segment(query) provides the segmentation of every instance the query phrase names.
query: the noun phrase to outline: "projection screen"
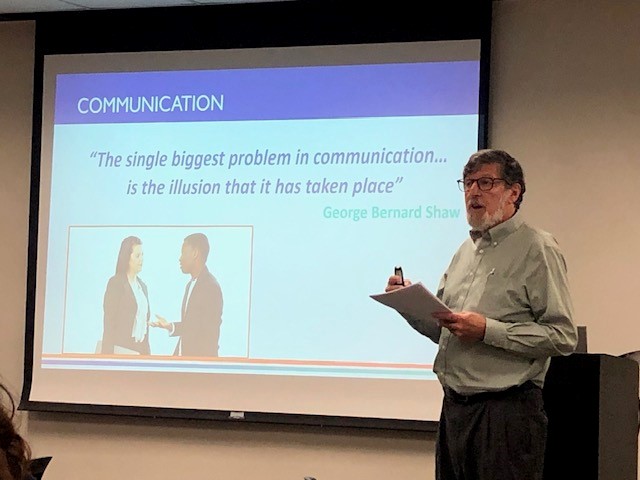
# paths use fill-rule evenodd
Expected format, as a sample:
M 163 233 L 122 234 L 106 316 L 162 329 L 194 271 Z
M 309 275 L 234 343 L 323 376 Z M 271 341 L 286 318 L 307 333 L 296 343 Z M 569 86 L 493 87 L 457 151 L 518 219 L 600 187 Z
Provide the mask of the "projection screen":
M 32 338 L 23 408 L 240 419 L 294 421 L 409 425 L 421 427 L 438 419 L 442 393 L 431 366 L 438 346 L 416 332 L 395 312 L 368 297 L 382 291 L 395 265 L 403 265 L 405 276 L 435 291 L 441 274 L 468 231 L 462 195 L 455 184 L 469 155 L 482 144 L 481 38 L 447 40 L 160 51 L 50 54 L 43 57 L 37 193 L 37 227 L 31 271 L 34 276 Z M 184 293 L 191 276 L 181 259 L 186 238 L 194 233 L 207 238 L 210 249 L 205 263 L 220 290 L 222 316 L 211 311 L 212 293 L 208 292 L 204 324 L 190 320 L 201 278 Z M 114 294 L 109 285 L 118 282 L 118 255 L 124 240 L 133 236 L 139 241 L 137 275 Z M 109 321 L 127 338 L 105 351 Z M 194 336 L 215 350 L 188 350 Z M 115 315 L 108 312 L 114 295 L 121 297 Z M 176 325 L 165 329 L 153 325 L 161 318 Z M 208 326 L 219 323 L 217 338 Z

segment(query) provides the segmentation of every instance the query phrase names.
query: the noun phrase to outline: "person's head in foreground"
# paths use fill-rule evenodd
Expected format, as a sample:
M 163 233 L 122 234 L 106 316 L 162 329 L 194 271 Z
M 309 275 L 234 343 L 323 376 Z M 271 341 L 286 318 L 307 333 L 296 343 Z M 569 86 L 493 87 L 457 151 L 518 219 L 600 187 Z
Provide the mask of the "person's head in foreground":
M 31 454 L 29 446 L 24 439 L 20 436 L 15 427 L 13 422 L 15 411 L 15 405 L 12 397 L 6 387 L 0 383 L 0 480 L 24 480 L 32 478 L 29 471 L 29 463 Z

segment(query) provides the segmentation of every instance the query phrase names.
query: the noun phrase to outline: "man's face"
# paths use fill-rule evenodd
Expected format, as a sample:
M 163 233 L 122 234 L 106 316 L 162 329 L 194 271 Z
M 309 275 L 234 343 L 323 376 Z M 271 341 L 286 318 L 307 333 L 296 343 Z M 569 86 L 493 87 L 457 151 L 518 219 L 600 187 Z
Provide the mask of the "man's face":
M 465 201 L 468 223 L 475 230 L 484 231 L 510 218 L 515 212 L 515 204 L 520 192 L 520 184 L 509 185 L 504 181 L 495 181 L 492 189 L 485 191 L 481 190 L 476 181 L 465 193 Z M 502 179 L 499 164 L 487 164 L 481 166 L 478 170 L 465 177 L 464 181 L 476 180 L 484 177 L 494 179 Z
M 181 255 L 179 259 L 180 267 L 182 272 L 187 274 L 192 272 L 194 267 L 196 258 L 197 256 L 197 252 L 192 246 L 185 242 L 183 243 L 181 251 Z

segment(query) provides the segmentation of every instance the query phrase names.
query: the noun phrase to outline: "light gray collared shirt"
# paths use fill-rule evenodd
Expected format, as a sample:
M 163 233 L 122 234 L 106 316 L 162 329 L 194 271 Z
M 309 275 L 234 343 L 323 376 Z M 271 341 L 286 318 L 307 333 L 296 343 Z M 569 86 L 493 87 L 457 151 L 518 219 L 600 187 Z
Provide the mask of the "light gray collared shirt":
M 542 387 L 551 356 L 571 354 L 577 345 L 577 331 L 572 321 L 573 311 L 568 285 L 565 260 L 554 238 L 549 233 L 530 227 L 517 215 L 487 231 L 475 241 L 467 239 L 455 254 L 440 283 L 438 295 L 452 311 L 473 311 L 486 316 L 486 329 L 483 341 L 471 343 L 462 342 L 446 329 L 421 332 L 440 345 L 433 369 L 442 384 L 462 394 L 501 390 L 530 381 Z M 410 324 L 418 330 L 419 324 L 407 318 Z

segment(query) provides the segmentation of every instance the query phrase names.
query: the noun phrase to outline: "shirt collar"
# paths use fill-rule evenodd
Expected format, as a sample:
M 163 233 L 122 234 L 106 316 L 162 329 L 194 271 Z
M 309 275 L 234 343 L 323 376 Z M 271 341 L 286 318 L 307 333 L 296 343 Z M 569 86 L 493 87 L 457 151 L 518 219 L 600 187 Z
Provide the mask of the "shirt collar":
M 523 221 L 516 213 L 507 220 L 497 225 L 486 231 L 471 230 L 469 233 L 472 240 L 474 242 L 481 238 L 486 240 L 489 242 L 500 242 L 512 233 L 519 229 L 523 222 Z

